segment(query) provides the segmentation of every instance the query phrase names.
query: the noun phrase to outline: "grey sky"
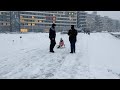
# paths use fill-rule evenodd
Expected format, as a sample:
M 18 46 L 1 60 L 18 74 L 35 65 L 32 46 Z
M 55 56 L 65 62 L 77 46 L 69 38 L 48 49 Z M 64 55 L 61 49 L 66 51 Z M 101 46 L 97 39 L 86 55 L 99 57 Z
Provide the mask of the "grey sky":
M 105 16 L 107 16 L 114 19 L 120 20 L 120 11 L 97 11 L 98 13 L 98 15 Z M 92 11 L 91 11 L 87 11 L 85 12 L 92 13 Z

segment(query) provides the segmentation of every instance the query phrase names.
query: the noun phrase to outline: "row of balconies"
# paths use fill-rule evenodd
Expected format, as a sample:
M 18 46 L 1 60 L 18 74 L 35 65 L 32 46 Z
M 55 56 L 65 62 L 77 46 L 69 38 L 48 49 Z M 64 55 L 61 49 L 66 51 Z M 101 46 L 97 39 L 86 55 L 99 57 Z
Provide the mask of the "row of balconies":
M 52 16 L 56 15 L 57 18 L 57 16 L 60 17 L 66 17 L 66 18 L 70 16 L 68 15 L 62 14 L 56 13 L 58 14 L 54 13 L 56 14 L 53 13 L 43 12 L 29 11 L 23 11 L 25 12 L 20 12 L 20 14 L 29 15 L 42 16 Z M 77 16 L 76 13 L 75 16 Z

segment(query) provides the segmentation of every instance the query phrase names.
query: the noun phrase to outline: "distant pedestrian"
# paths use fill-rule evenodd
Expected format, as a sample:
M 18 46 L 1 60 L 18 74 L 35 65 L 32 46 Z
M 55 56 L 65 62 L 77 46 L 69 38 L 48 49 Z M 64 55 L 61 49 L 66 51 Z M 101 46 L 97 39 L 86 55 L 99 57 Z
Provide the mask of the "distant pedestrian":
M 19 37 L 22 38 L 22 36 Z
M 88 28 L 86 31 L 86 34 L 90 35 L 90 30 Z
M 56 39 L 56 33 L 55 28 L 56 24 L 53 23 L 51 29 L 50 27 L 49 33 L 50 45 L 50 52 L 54 53 L 54 50 L 53 50 L 56 44 L 55 37 Z
M 90 35 L 90 30 L 88 30 L 88 35 Z
M 76 29 L 74 29 L 74 25 L 71 25 L 71 28 L 68 32 L 70 44 L 71 48 L 71 52 L 69 53 L 75 53 L 75 48 L 76 50 L 75 45 L 75 44 L 77 40 L 76 38 L 78 33 Z

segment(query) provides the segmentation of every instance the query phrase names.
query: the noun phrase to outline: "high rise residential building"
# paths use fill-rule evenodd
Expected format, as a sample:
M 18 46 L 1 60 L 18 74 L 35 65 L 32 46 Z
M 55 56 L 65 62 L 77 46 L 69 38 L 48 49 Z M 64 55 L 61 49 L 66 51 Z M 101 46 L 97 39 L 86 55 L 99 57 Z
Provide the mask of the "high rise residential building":
M 5 27 L 8 26 L 9 31 L 14 32 L 21 32 L 19 31 L 25 32 L 23 31 L 32 32 L 30 31 L 35 32 L 44 31 L 48 31 L 52 24 L 53 23 L 57 24 L 56 25 L 56 31 L 58 31 L 69 30 L 71 25 L 75 25 L 76 28 L 77 26 L 77 11 L 1 11 L 0 14 L 0 20 L 1 30 L 0 28 L 1 32 L 2 30 L 8 30 Z
M 95 19 L 96 15 L 94 14 L 87 14 L 86 23 L 87 24 L 87 28 L 91 31 L 95 31 Z
M 97 12 L 95 11 L 91 14 L 87 14 L 87 27 L 92 33 L 92 31 L 101 32 L 103 28 L 103 26 L 102 19 L 100 15 L 97 15 Z
M 10 12 L 8 11 L 0 11 L 0 32 L 3 32 L 10 31 Z
M 95 11 L 91 14 L 86 13 L 88 12 L 82 11 L 0 11 L 0 32 L 48 32 L 50 27 L 54 22 L 56 25 L 56 31 L 58 31 L 69 30 L 71 27 L 71 25 L 75 25 L 75 28 L 79 29 L 79 30 L 88 28 L 91 31 L 99 31 L 97 32 L 104 31 L 110 31 L 108 32 L 115 31 L 120 31 L 120 22 L 119 20 L 115 20 L 110 18 L 106 16 L 102 17 L 99 15 L 97 15 L 97 11 Z
M 87 17 L 87 13 L 84 11 L 77 11 L 77 28 L 86 29 L 87 25 L 86 21 Z
M 77 22 L 77 11 L 20 11 L 20 28 L 23 29 L 28 29 L 28 31 L 48 31 L 52 24 L 53 23 L 57 24 L 56 25 L 56 31 L 68 30 L 70 29 L 70 25 L 75 25 L 76 28 Z

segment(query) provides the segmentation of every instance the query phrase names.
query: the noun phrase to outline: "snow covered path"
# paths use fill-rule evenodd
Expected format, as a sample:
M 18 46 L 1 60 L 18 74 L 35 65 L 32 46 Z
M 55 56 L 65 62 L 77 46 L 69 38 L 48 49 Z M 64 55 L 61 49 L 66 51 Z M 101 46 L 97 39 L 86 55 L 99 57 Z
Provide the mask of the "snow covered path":
M 119 64 L 120 56 L 119 54 L 120 48 L 119 49 L 120 44 L 120 40 L 114 37 L 109 34 L 103 33 L 98 33 L 89 35 L 83 34 L 80 33 L 77 38 L 76 49 L 76 54 L 70 54 L 70 49 L 69 45 L 68 36 L 64 34 L 62 35 L 58 33 L 56 40 L 58 45 L 58 43 L 60 38 L 62 37 L 65 42 L 66 47 L 62 49 L 59 49 L 55 48 L 55 53 L 49 53 L 49 43 L 48 34 L 38 33 L 37 34 L 33 33 L 34 34 L 0 34 L 0 43 L 1 41 L 0 48 L 0 77 L 1 79 L 5 78 L 12 79 L 60 79 L 85 79 L 106 78 L 115 78 L 119 79 L 120 77 L 119 72 L 120 74 L 120 62 Z M 20 40 L 19 36 L 23 36 Z
M 107 33 L 98 33 L 94 34 L 91 34 L 91 35 L 88 41 L 89 45 L 88 43 L 89 49 L 88 48 L 89 52 L 88 51 L 90 58 L 90 72 L 97 78 L 102 79 L 100 78 L 105 79 L 119 79 L 120 77 L 120 53 L 119 55 L 120 51 L 120 39 L 117 38 Z

